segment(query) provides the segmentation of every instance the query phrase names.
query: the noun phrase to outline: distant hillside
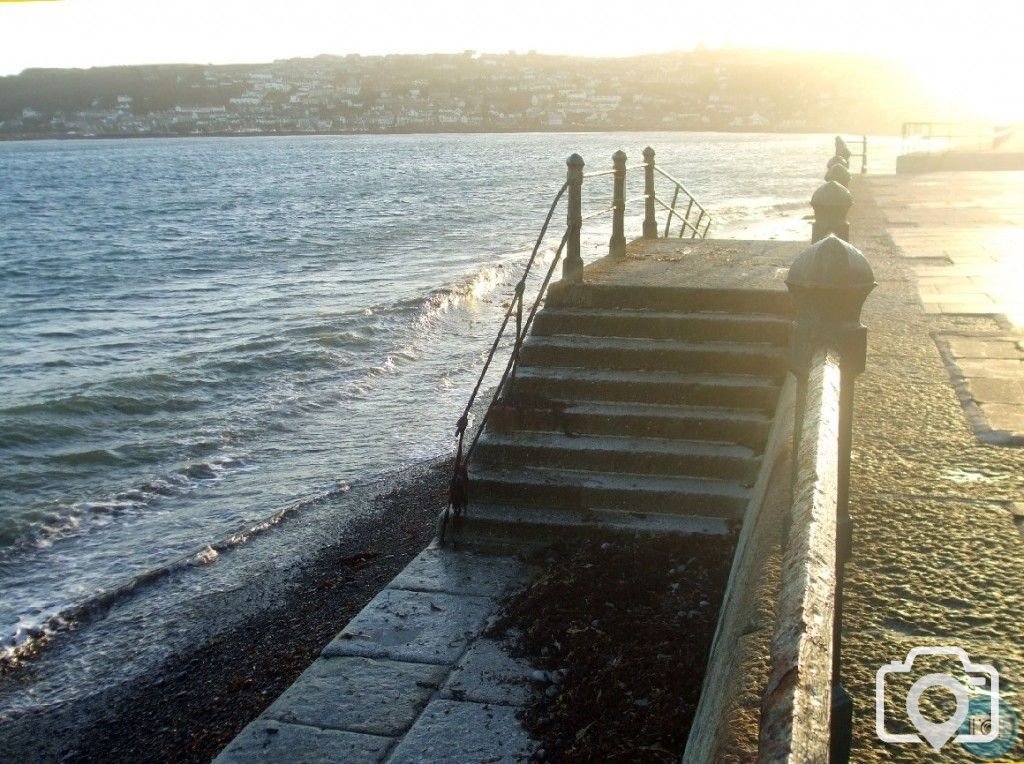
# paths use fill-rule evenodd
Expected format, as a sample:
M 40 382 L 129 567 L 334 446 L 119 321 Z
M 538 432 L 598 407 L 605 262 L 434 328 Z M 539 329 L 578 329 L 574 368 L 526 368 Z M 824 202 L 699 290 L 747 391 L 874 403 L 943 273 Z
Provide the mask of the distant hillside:
M 0 134 L 6 137 L 287 132 L 371 132 L 453 130 L 622 129 L 716 129 L 802 131 L 896 132 L 904 118 L 927 119 L 934 111 L 909 73 L 889 63 L 858 57 L 740 51 L 699 51 L 623 58 L 585 58 L 531 54 L 335 56 L 224 66 L 178 65 L 108 67 L 83 70 L 32 69 L 0 80 Z

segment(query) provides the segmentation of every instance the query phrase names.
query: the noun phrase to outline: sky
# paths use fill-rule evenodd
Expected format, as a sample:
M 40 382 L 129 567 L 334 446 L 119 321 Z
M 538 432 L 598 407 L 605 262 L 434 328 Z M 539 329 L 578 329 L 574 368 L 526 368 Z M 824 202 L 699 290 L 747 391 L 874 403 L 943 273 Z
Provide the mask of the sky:
M 617 56 L 691 49 L 696 46 L 851 52 L 897 59 L 910 64 L 940 96 L 995 118 L 1024 119 L 1024 88 L 1019 81 L 1024 68 L 1024 46 L 1019 42 L 1024 20 L 1024 0 L 854 0 L 844 3 L 824 3 L 819 0 L 646 0 L 642 3 L 553 0 L 261 0 L 0 0 L 0 75 L 16 73 L 28 67 L 77 67 L 148 63 L 241 63 L 320 54 L 437 52 L 535 50 L 544 53 Z

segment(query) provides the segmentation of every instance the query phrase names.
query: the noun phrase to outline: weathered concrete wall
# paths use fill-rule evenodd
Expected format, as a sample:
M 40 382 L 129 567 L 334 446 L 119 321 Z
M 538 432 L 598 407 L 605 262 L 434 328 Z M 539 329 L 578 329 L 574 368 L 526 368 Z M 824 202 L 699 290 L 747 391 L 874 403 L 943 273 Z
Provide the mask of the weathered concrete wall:
M 790 376 L 781 390 L 771 433 L 763 457 L 761 467 L 742 526 L 710 656 L 702 694 L 683 759 L 688 764 L 708 762 L 746 764 L 757 759 L 761 698 L 769 676 L 769 650 L 775 622 L 781 552 L 782 529 L 791 504 L 790 496 L 795 390 L 795 380 Z
M 840 372 L 837 356 L 819 350 L 814 359 L 806 387 L 806 402 L 795 474 L 793 468 L 794 420 L 797 385 L 791 376 L 781 393 L 771 434 L 740 535 L 698 709 L 683 759 L 684 763 L 828 761 L 835 561 Z
M 836 583 L 836 543 L 839 457 L 840 368 L 838 354 L 820 349 L 813 357 L 806 384 L 803 418 L 797 451 L 790 527 L 781 572 L 779 601 L 771 652 L 771 673 L 762 704 L 759 762 L 827 762 L 829 753 L 834 614 Z

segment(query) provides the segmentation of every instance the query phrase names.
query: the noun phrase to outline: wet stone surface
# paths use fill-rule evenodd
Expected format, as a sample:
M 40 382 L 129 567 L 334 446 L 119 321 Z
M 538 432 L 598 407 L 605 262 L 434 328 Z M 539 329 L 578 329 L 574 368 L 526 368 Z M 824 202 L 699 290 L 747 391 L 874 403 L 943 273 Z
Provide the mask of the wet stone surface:
M 428 664 L 406 663 L 357 657 L 319 658 L 265 713 L 265 717 L 281 721 L 386 736 L 398 736 L 406 731 L 447 673 L 447 668 Z
M 441 697 L 457 700 L 465 700 L 480 703 L 494 703 L 506 705 L 524 705 L 530 700 L 534 687 L 531 683 L 531 675 L 534 670 L 527 661 L 514 658 L 509 651 L 510 647 L 505 642 L 482 637 L 474 643 L 456 666 L 441 690 Z
M 431 702 L 416 724 L 399 744 L 389 759 L 390 764 L 449 764 L 453 762 L 486 762 L 496 764 L 519 762 L 528 759 L 535 746 L 516 718 L 515 707 L 464 702 L 440 699 Z
M 423 551 L 390 583 L 389 588 L 416 591 L 482 596 L 496 596 L 501 594 L 509 587 L 522 580 L 526 573 L 520 563 L 514 558 L 432 547 Z
M 292 764 L 333 764 L 337 762 L 380 762 L 393 741 L 388 738 L 334 730 L 323 730 L 310 727 L 259 719 L 250 724 L 215 760 L 219 764 L 246 764 L 253 761 L 286 761 Z
M 488 598 L 432 592 L 419 592 L 385 589 L 324 649 L 323 656 L 359 656 L 437 664 L 453 664 L 465 650 L 470 640 L 481 631 L 492 604 Z

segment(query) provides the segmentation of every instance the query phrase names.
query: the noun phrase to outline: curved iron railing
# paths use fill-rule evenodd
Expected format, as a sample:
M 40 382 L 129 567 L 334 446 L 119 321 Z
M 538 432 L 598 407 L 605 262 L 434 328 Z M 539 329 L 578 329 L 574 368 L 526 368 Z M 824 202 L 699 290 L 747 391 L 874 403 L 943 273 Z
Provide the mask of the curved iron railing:
M 576 153 L 569 158 L 567 178 L 553 199 L 532 250 L 467 403 L 456 424 L 457 446 L 447 508 L 443 516 L 439 533 L 440 541 L 444 542 L 451 512 L 459 519 L 467 507 L 469 496 L 468 462 L 485 427 L 491 410 L 515 375 L 522 346 L 566 247 L 570 250 L 563 264 L 563 280 L 578 281 L 582 278 L 582 260 L 580 256 L 580 230 L 584 222 L 609 213 L 613 214 L 613 229 L 609 249 L 612 256 L 625 255 L 624 212 L 627 205 L 641 201 L 645 202 L 644 238 L 657 238 L 658 228 L 655 215 L 655 202 L 670 210 L 664 233 L 667 238 L 673 214 L 680 219 L 680 237 L 689 229 L 692 238 L 705 238 L 712 219 L 706 210 L 678 180 L 654 165 L 654 150 L 649 147 L 644 151 L 645 163 L 626 167 L 626 154 L 620 151 L 613 155 L 613 169 L 583 173 L 584 161 Z M 526 285 L 559 204 L 568 191 L 567 225 L 524 321 Z M 467 448 L 465 442 L 471 412 L 513 316 L 515 320 L 515 333 L 510 354 L 488 406 Z M 614 176 L 613 204 L 583 216 L 581 211 L 583 179 Z M 625 196 L 625 176 L 629 171 L 642 169 L 645 173 L 645 194 L 628 199 Z M 674 184 L 673 203 L 668 205 L 654 194 L 654 175 L 656 171 Z M 685 214 L 675 207 L 681 191 L 689 201 Z M 694 207 L 699 211 L 696 223 L 690 220 Z
M 671 204 L 667 204 L 655 196 L 656 201 L 669 211 L 664 230 L 664 237 L 668 239 L 673 215 L 677 216 L 680 220 L 679 238 L 683 237 L 688 228 L 691 233 L 690 238 L 705 238 L 711 222 L 711 217 L 700 203 L 685 187 L 681 182 L 659 167 L 654 167 L 655 171 L 674 184 L 674 192 Z M 686 211 L 681 213 L 676 207 L 681 191 L 687 199 Z M 696 224 L 691 222 L 691 215 L 695 207 L 698 212 Z M 704 222 L 704 228 L 701 232 L 701 223 Z

